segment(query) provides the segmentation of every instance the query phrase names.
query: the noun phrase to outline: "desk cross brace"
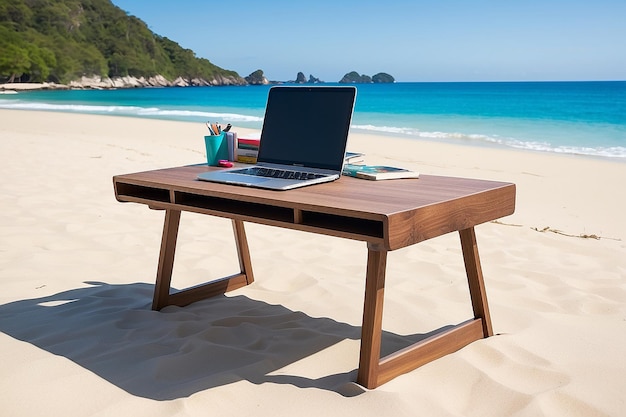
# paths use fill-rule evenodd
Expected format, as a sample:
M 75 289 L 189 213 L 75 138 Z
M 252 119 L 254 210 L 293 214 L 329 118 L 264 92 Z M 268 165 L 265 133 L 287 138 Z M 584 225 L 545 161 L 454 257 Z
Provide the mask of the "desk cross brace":
M 232 221 L 240 268 L 239 273 L 201 285 L 170 294 L 171 281 L 178 230 L 180 221 L 181 211 L 177 210 L 167 209 L 165 215 L 165 219 L 160 252 L 157 273 L 152 309 L 159 310 L 168 305 L 184 306 L 200 300 L 208 298 L 234 290 L 250 284 L 254 281 L 249 251 L 243 221 L 233 219 Z

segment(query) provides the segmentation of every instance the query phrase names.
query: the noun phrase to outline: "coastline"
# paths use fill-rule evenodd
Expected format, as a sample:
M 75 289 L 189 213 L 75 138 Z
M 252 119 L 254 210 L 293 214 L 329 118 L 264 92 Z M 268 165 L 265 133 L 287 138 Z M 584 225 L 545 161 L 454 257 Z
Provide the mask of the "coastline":
M 476 228 L 496 336 L 478 342 L 368 392 L 352 382 L 358 359 L 358 342 L 365 262 L 363 243 L 250 224 L 247 229 L 256 277 L 255 284 L 217 299 L 181 308 L 169 307 L 159 314 L 149 309 L 164 213 L 114 201 L 112 175 L 204 162 L 204 123 L 0 109 L 0 160 L 3 177 L 2 194 L 0 281 L 0 343 L 5 365 L 0 373 L 3 408 L 12 416 L 49 414 L 76 415 L 96 414 L 205 415 L 208 408 L 225 415 L 381 415 L 483 415 L 558 416 L 619 415 L 626 407 L 622 394 L 626 371 L 625 349 L 626 285 L 623 262 L 626 245 L 626 225 L 623 219 L 625 171 L 623 161 L 422 141 L 362 133 L 351 134 L 347 150 L 365 153 L 365 163 L 397 166 L 428 174 L 511 181 L 517 185 L 516 214 Z M 467 315 L 465 280 L 456 236 L 447 236 L 390 254 L 384 329 L 397 334 L 427 332 L 444 322 Z M 233 272 L 220 261 L 234 261 L 230 223 L 221 219 L 184 213 L 173 285 L 184 287 Z
M 623 143 L 626 131 L 621 110 L 625 103 L 620 92 L 626 83 L 622 82 L 540 83 L 520 82 L 516 83 L 423 83 L 361 84 L 352 124 L 352 131 L 441 143 L 463 144 L 475 146 L 538 151 L 559 154 L 599 156 L 626 162 L 626 148 Z M 269 86 L 233 86 L 225 89 L 209 87 L 183 88 L 151 88 L 48 91 L 34 91 L 2 96 L 0 107 L 5 109 L 85 113 L 199 122 L 210 120 L 226 120 L 238 126 L 250 128 L 260 128 Z M 520 98 L 502 103 L 502 95 Z

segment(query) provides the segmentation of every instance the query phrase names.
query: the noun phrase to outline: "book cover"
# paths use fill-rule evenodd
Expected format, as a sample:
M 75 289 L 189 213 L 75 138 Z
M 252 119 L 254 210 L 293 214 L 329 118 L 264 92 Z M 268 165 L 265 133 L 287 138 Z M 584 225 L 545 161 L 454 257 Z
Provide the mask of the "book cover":
M 260 139 L 248 138 L 238 138 L 237 144 L 240 149 L 245 149 L 258 150 L 260 143 Z
M 235 156 L 237 162 L 244 163 L 253 164 L 257 162 L 258 151 L 260 143 L 260 138 L 248 138 L 242 137 L 236 140 L 237 145 L 235 151 L 236 155 Z
M 414 171 L 409 170 L 402 168 L 378 165 L 367 165 L 345 164 L 342 173 L 344 175 L 365 179 L 372 180 L 401 179 L 406 178 L 419 178 L 419 173 Z
M 235 155 L 235 149 L 237 137 L 237 133 L 235 132 L 230 131 L 225 133 L 225 135 L 228 145 L 228 157 L 229 161 L 234 161 L 236 160 Z

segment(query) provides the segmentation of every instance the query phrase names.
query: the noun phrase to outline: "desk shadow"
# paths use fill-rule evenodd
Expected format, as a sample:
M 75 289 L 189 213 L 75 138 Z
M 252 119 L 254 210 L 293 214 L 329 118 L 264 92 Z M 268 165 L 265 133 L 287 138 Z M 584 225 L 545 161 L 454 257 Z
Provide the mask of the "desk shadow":
M 133 395 L 158 400 L 168 400 L 187 397 L 197 392 L 243 380 L 256 384 L 275 383 L 329 390 L 345 396 L 354 396 L 366 391 L 356 384 L 356 370 L 315 379 L 297 375 L 271 374 L 282 368 L 347 339 L 356 340 L 360 339 L 360 326 L 354 326 L 327 318 L 313 318 L 304 313 L 241 296 L 219 296 L 181 308 L 172 306 L 157 312 L 150 310 L 153 285 L 141 283 L 122 285 L 89 282 L 90 287 L 71 290 L 54 295 L 0 305 L 0 331 L 54 354 L 67 358 Z M 428 336 L 420 334 L 403 336 L 385 332 L 383 337 L 385 350 L 389 353 Z

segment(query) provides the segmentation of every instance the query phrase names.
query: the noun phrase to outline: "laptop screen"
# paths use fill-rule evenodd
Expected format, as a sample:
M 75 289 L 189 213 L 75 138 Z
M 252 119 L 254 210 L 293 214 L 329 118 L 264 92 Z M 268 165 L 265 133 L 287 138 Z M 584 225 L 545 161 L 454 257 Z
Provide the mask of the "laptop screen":
M 310 167 L 340 171 L 342 168 L 356 93 L 356 87 L 294 87 L 279 86 L 270 88 L 262 130 L 258 161 L 263 162 Z

